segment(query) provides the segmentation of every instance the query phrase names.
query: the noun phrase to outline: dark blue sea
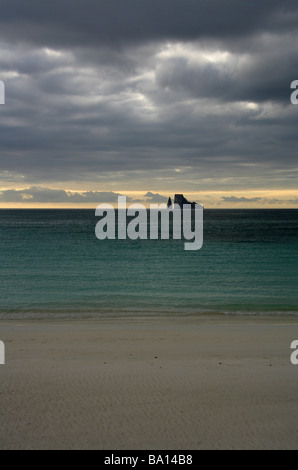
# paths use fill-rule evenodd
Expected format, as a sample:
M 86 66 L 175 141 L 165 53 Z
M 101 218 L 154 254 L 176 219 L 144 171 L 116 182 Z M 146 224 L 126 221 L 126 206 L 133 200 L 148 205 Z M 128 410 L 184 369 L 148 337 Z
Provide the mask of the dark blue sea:
M 148 316 L 201 315 L 223 314 L 246 315 L 298 315 L 298 210 L 204 210 L 204 245 L 199 251 L 185 251 L 183 240 L 98 240 L 95 235 L 95 226 L 98 221 L 94 210 L 0 210 L 0 318 L 87 318 L 127 316 L 143 317 Z

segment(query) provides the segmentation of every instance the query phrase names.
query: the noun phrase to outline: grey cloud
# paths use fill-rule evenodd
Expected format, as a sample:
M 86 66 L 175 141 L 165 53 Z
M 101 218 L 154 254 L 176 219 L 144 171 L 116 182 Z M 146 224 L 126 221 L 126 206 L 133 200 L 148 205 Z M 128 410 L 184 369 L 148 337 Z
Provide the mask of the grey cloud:
M 228 197 L 222 197 L 221 199 L 225 202 L 234 202 L 238 203 L 247 202 L 258 202 L 262 200 L 262 198 L 260 197 L 251 198 L 241 197 L 230 196 Z
M 81 193 L 62 190 L 39 187 L 31 187 L 27 189 L 17 190 L 6 190 L 0 191 L 0 202 L 24 202 L 41 203 L 45 202 L 62 203 L 108 203 L 118 202 L 118 198 L 121 194 L 112 192 L 108 192 L 86 191 Z M 130 197 L 126 197 L 128 202 L 132 200 Z
M 290 104 L 290 82 L 296 78 L 296 57 L 298 4 L 292 1 L 215 1 L 179 0 L 147 1 L 133 0 L 85 1 L 71 0 L 44 2 L 29 0 L 2 0 L 0 23 L 0 77 L 6 84 L 6 105 L 0 108 L 0 172 L 6 181 L 22 179 L 22 184 L 55 186 L 57 182 L 95 182 L 97 188 L 109 181 L 117 182 L 120 189 L 131 180 L 131 189 L 143 190 L 144 186 L 158 191 L 179 182 L 191 190 L 234 187 L 286 187 L 296 176 L 293 169 L 297 166 L 297 108 Z M 55 198 L 70 201 L 70 194 L 47 193 L 32 194 L 36 198 Z M 6 193 L 7 197 L 23 197 L 18 193 Z M 219 59 L 209 56 L 218 53 Z
M 0 27 L 2 36 L 16 42 L 23 41 L 55 46 L 68 45 L 82 45 L 89 46 L 103 44 L 118 46 L 126 42 L 134 42 L 169 39 L 190 40 L 202 37 L 214 37 L 218 38 L 243 36 L 260 31 L 292 30 L 296 28 L 295 15 L 297 11 L 297 3 L 292 0 L 276 1 L 278 0 L 241 2 L 237 0 L 208 0 L 208 2 L 195 0 L 152 0 L 148 1 L 130 0 L 84 0 L 64 0 L 63 3 L 57 0 L 45 3 L 38 0 L 27 0 L 23 2 L 16 0 L 2 0 Z
M 256 197 L 252 198 L 242 197 L 229 196 L 231 197 L 221 197 L 221 198 L 224 202 L 233 203 L 257 203 L 262 204 L 282 204 L 282 201 L 274 198 L 270 198 Z
M 298 34 L 291 36 L 285 35 L 269 37 L 265 35 L 251 39 L 254 45 L 254 50 L 247 51 L 245 46 L 240 50 L 234 51 L 232 45 L 229 52 L 219 48 L 217 52 L 222 52 L 223 57 L 213 61 L 198 61 L 192 60 L 186 55 L 181 54 L 164 60 L 157 69 L 156 79 L 161 88 L 165 90 L 170 90 L 181 95 L 196 98 L 207 98 L 219 101 L 229 102 L 242 101 L 261 103 L 267 101 L 281 101 L 286 107 L 289 103 L 289 89 L 292 77 L 296 77 L 296 59 L 297 53 L 295 44 L 298 40 Z M 200 53 L 208 55 L 208 48 L 205 52 L 201 43 L 193 44 L 193 54 L 197 53 L 198 57 Z M 227 58 L 223 58 L 226 52 Z
M 143 196 L 145 197 L 147 202 L 154 203 L 162 203 L 167 202 L 168 198 L 163 196 L 158 193 L 153 193 L 149 191 Z

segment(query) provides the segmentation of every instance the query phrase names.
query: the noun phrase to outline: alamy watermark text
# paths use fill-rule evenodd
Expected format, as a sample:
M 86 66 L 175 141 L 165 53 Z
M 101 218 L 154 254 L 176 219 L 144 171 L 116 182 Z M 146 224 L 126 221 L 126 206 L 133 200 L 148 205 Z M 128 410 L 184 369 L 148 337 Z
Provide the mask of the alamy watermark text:
M 177 240 L 183 238 L 188 241 L 184 243 L 184 250 L 199 250 L 203 244 L 203 206 L 198 204 L 192 209 L 190 204 L 185 204 L 182 209 L 178 204 L 169 207 L 165 204 L 150 204 L 149 211 L 143 204 L 132 204 L 126 207 L 126 196 L 118 196 L 118 205 L 117 218 L 113 205 L 102 204 L 96 207 L 95 215 L 101 218 L 96 225 L 95 232 L 96 236 L 99 240 L 112 239 L 124 239 L 128 238 L 132 240 L 161 239 L 166 240 L 172 238 Z
M 4 82 L 0 80 L 0 104 L 5 104 L 5 87 Z
M 292 104 L 298 104 L 298 80 L 293 80 L 290 87 L 291 89 L 295 89 L 296 90 L 292 92 L 290 99 Z
M 291 349 L 295 349 L 294 350 L 291 355 L 291 363 L 294 365 L 298 365 L 298 340 L 294 340 L 291 344 Z
M 4 365 L 5 363 L 5 346 L 3 342 L 1 340 L 0 343 L 0 365 Z

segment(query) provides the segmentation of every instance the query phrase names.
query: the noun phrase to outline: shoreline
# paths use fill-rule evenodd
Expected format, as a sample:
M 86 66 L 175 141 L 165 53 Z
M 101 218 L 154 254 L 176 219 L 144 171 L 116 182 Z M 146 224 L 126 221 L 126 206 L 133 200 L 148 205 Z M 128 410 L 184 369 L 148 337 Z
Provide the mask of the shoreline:
M 234 449 L 298 449 L 297 405 L 298 367 L 290 363 L 290 342 L 298 338 L 298 322 L 292 317 L 219 316 L 210 318 L 206 315 L 199 317 L 128 318 L 68 320 L 0 320 L 0 340 L 4 341 L 6 349 L 6 366 L 0 366 L 1 402 L 0 449 L 77 449 L 132 450 L 153 449 L 157 450 Z
M 95 314 L 79 312 L 72 313 L 68 312 L 37 312 L 27 313 L 29 312 L 0 314 L 0 324 L 19 321 L 28 323 L 33 322 L 72 322 L 78 322 L 82 321 L 93 322 L 136 321 L 157 322 L 161 321 L 168 322 L 193 321 L 204 322 L 233 320 L 241 322 L 249 321 L 256 322 L 262 321 L 269 322 L 272 320 L 285 321 L 292 321 L 298 324 L 298 311 L 286 312 L 277 311 L 241 313 L 237 312 L 223 312 L 209 312 L 191 313 L 172 313 L 174 312 L 144 313 L 140 314 L 137 312 L 130 313 L 126 312 L 104 312 Z

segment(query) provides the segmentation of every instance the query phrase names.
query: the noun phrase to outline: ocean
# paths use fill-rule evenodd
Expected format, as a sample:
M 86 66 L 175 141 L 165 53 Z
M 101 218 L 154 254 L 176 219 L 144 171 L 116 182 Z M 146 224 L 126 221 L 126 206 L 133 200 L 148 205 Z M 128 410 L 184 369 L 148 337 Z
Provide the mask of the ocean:
M 185 251 L 183 240 L 98 240 L 95 235 L 95 226 L 99 219 L 95 215 L 95 210 L 41 210 L 0 210 L 0 319 L 9 319 L 130 317 L 230 314 L 237 315 L 298 315 L 298 210 L 204 210 L 204 245 L 199 251 Z

